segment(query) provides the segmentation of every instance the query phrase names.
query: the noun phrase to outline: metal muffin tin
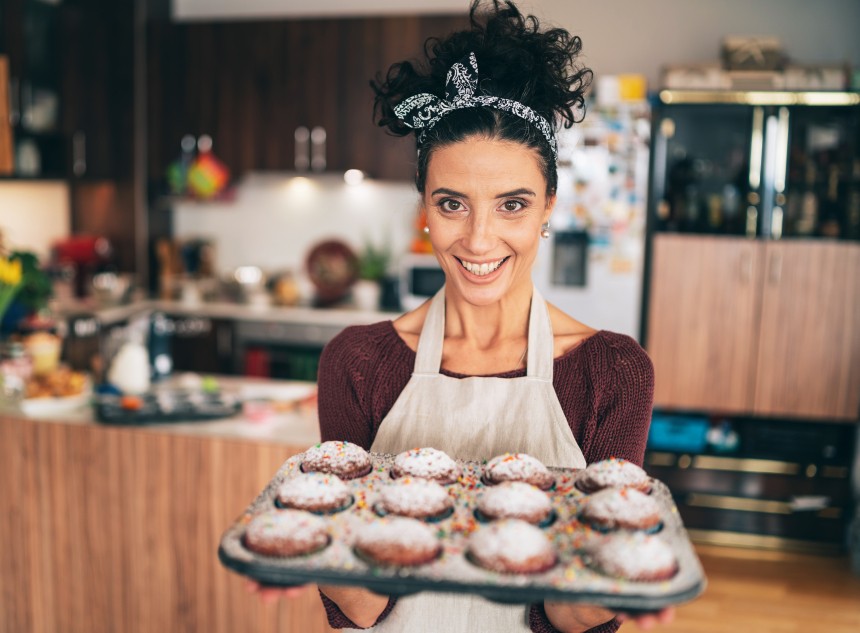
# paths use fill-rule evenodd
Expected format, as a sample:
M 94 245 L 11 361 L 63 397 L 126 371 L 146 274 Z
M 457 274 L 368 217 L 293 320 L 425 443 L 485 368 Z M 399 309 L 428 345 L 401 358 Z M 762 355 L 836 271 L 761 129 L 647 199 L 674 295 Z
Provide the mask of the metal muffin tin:
M 651 494 L 660 507 L 663 526 L 656 536 L 669 544 L 677 557 L 678 571 L 669 581 L 637 582 L 608 577 L 590 565 L 589 553 L 605 539 L 629 537 L 629 531 L 599 532 L 578 521 L 579 512 L 587 495 L 575 487 L 578 470 L 550 468 L 557 481 L 549 492 L 556 518 L 543 529 L 556 547 L 559 562 L 549 571 L 532 575 L 499 573 L 480 568 L 468 560 L 466 547 L 469 535 L 483 524 L 474 514 L 478 497 L 487 486 L 481 481 L 483 463 L 458 461 L 463 470 L 458 482 L 447 486 L 455 502 L 454 512 L 444 519 L 432 522 L 443 545 L 442 555 L 434 561 L 419 567 L 388 567 L 372 565 L 353 551 L 354 538 L 363 524 L 381 519 L 373 509 L 381 488 L 392 481 L 390 471 L 395 456 L 371 453 L 373 471 L 363 477 L 346 482 L 353 492 L 354 502 L 342 512 L 324 515 L 330 527 L 331 544 L 317 553 L 291 558 L 276 558 L 257 554 L 243 545 L 245 528 L 255 514 L 276 508 L 275 501 L 280 483 L 299 471 L 304 453 L 289 458 L 258 497 L 223 535 L 218 554 L 224 566 L 265 584 L 286 586 L 310 583 L 361 586 L 383 595 L 406 595 L 423 591 L 435 591 L 477 594 L 496 602 L 528 604 L 545 600 L 581 602 L 629 612 L 650 611 L 691 600 L 704 591 L 706 580 L 700 563 L 689 540 L 668 487 L 654 479 Z

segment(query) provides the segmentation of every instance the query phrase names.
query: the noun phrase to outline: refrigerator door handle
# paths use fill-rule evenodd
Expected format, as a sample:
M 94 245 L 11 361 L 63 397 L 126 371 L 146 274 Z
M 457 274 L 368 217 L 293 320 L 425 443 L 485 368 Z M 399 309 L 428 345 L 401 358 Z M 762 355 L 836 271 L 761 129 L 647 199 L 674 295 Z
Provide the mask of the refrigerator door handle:
M 773 218 L 778 144 L 778 129 L 779 125 L 776 116 L 771 115 L 767 117 L 765 124 L 763 163 L 762 172 L 763 176 L 761 202 L 761 235 L 768 238 L 773 237 Z
M 775 152 L 774 183 L 775 205 L 772 212 L 771 234 L 774 239 L 781 239 L 783 231 L 783 224 L 788 161 L 789 135 L 789 108 L 781 107 L 778 112 L 777 133 Z
M 746 215 L 746 235 L 751 238 L 756 236 L 758 223 L 758 206 L 760 199 L 758 191 L 761 185 L 762 164 L 764 140 L 764 110 L 761 106 L 753 108 L 753 122 L 751 134 L 748 181 L 749 185 L 748 205 Z

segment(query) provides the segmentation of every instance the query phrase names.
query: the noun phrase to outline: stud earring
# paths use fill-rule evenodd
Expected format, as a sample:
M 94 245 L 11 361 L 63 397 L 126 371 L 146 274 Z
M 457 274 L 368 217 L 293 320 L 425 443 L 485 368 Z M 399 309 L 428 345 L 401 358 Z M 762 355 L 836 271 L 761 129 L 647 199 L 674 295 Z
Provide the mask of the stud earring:
M 429 226 L 425 226 L 424 228 L 423 226 L 423 231 L 425 234 L 429 234 L 430 231 Z
M 548 239 L 550 236 L 549 223 L 547 222 L 542 225 L 540 233 L 540 237 L 544 239 Z

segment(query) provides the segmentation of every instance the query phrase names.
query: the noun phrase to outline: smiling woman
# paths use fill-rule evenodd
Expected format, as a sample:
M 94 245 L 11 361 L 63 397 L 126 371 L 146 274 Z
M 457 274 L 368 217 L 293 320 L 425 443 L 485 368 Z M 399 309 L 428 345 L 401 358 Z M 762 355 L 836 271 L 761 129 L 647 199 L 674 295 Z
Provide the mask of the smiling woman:
M 416 134 L 416 184 L 432 247 L 445 276 L 445 285 L 431 300 L 393 321 L 346 329 L 324 349 L 319 372 L 319 418 L 323 440 L 346 440 L 375 452 L 395 454 L 418 447 L 440 449 L 455 459 L 484 460 L 506 453 L 524 453 L 548 466 L 579 468 L 612 456 L 642 464 L 652 401 L 653 371 L 646 353 L 629 337 L 589 327 L 545 302 L 532 284 L 532 268 L 553 209 L 557 184 L 555 129 L 578 120 L 591 72 L 576 65 L 581 40 L 560 29 L 540 30 L 537 18 L 523 16 L 512 3 L 478 2 L 472 4 L 471 29 L 426 43 L 426 64 L 396 63 L 375 87 L 378 123 L 397 135 Z M 610 632 L 618 628 L 613 612 L 597 607 L 546 602 L 527 607 L 495 604 L 471 595 L 420 594 L 399 599 L 383 597 L 357 587 L 319 587 L 332 627 L 372 626 L 378 631 L 465 631 Z

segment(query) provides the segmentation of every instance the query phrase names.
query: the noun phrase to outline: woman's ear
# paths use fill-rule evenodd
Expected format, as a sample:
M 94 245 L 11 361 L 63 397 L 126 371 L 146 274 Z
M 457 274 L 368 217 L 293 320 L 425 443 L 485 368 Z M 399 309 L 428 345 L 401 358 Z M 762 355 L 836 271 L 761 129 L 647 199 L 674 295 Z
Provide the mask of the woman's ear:
M 545 223 L 549 222 L 550 217 L 553 211 L 557 198 L 556 194 L 554 193 L 547 197 L 547 202 L 545 212 L 543 218 L 543 222 Z

